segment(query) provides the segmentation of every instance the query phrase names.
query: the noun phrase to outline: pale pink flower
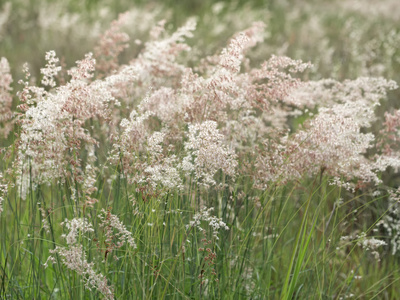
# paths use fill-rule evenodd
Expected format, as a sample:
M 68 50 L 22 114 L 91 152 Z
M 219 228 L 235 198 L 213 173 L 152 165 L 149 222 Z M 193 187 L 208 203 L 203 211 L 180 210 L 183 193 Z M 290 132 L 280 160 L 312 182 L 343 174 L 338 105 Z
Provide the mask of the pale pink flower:
M 126 243 L 130 246 L 135 249 L 137 247 L 131 232 L 127 230 L 124 224 L 119 220 L 118 216 L 114 215 L 109 211 L 102 209 L 98 217 L 101 221 L 100 227 L 105 228 L 106 232 L 106 238 L 109 243 L 114 239 L 118 240 L 117 241 L 116 247 L 120 247 Z M 116 233 L 113 232 L 113 229 L 116 230 Z
M 119 68 L 118 59 L 119 54 L 125 49 L 129 47 L 128 43 L 130 39 L 128 34 L 122 31 L 121 27 L 127 22 L 127 18 L 129 17 L 129 13 L 125 13 L 119 15 L 118 19 L 113 21 L 110 28 L 101 36 L 99 41 L 99 45 L 95 47 L 95 55 L 97 62 L 96 69 L 104 74 L 108 74 L 118 69 Z
M 187 154 L 184 161 L 184 171 L 189 172 L 194 171 L 195 178 L 203 185 L 207 186 L 217 184 L 213 177 L 220 168 L 228 176 L 235 177 L 237 163 L 235 151 L 224 145 L 224 137 L 217 128 L 217 123 L 213 121 L 206 121 L 200 124 L 189 124 L 188 140 L 185 144 L 185 150 Z
M 3 124 L 3 128 L 0 129 L 0 133 L 6 138 L 11 131 L 13 127 L 12 118 L 13 120 L 13 114 L 11 110 L 12 102 L 12 97 L 11 92 L 12 90 L 11 85 L 12 81 L 12 77 L 10 73 L 10 67 L 8 62 L 6 58 L 1 57 L 0 62 L 0 123 Z
M 58 246 L 50 252 L 57 253 L 61 259 L 62 263 L 69 269 L 75 272 L 81 276 L 85 287 L 90 290 L 95 289 L 104 295 L 106 299 L 114 299 L 113 287 L 108 285 L 106 277 L 102 273 L 97 273 L 94 269 L 94 263 L 89 263 L 86 258 L 86 255 L 81 245 L 71 246 L 67 248 Z M 52 260 L 51 258 L 47 260 Z

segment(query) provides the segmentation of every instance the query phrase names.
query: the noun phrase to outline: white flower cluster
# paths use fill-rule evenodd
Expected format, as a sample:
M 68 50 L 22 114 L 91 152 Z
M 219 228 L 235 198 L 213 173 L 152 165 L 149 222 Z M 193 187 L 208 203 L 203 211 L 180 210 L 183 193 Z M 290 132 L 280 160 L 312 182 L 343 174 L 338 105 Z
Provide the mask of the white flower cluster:
M 65 238 L 68 245 L 73 245 L 77 243 L 78 242 L 77 237 L 79 236 L 79 232 L 84 233 L 90 232 L 94 232 L 94 230 L 91 224 L 84 218 L 75 218 L 71 220 L 65 219 L 66 220 L 60 224 L 63 225 L 70 231 L 67 235 L 64 234 L 61 236 Z
M 69 269 L 82 276 L 82 279 L 86 288 L 90 290 L 94 288 L 100 292 L 108 299 L 114 299 L 113 291 L 112 287 L 107 284 L 107 280 L 104 275 L 95 271 L 93 262 L 89 263 L 86 258 L 86 254 L 83 248 L 83 246 L 78 243 L 78 238 L 80 232 L 82 234 L 95 231 L 92 226 L 85 218 L 75 218 L 71 220 L 66 220 L 60 224 L 63 225 L 70 231 L 67 235 L 61 235 L 66 239 L 68 247 L 57 246 L 54 250 L 50 250 L 50 253 L 57 254 L 61 257 L 62 263 Z M 46 268 L 48 261 L 55 263 L 56 259 L 50 255 L 44 265 Z
M 4 135 L 4 138 L 8 136 L 12 129 L 12 122 L 10 122 L 13 117 L 13 114 L 11 110 L 12 106 L 12 96 L 10 92 L 12 91 L 11 84 L 13 80 L 10 71 L 10 67 L 8 61 L 5 57 L 1 57 L 0 62 L 0 123 L 3 124 L 3 128 L 0 128 L 0 134 Z
M 100 214 L 98 216 L 101 221 L 101 225 L 100 226 L 105 228 L 110 227 L 117 230 L 119 232 L 115 234 L 115 239 L 116 237 L 119 241 L 119 247 L 123 245 L 126 241 L 132 248 L 137 248 L 137 247 L 131 232 L 126 229 L 125 225 L 121 222 L 117 216 L 110 213 L 103 209 L 102 209 Z M 112 237 L 108 237 L 106 238 L 110 238 Z
M 384 229 L 385 235 L 389 238 L 392 254 L 394 255 L 400 251 L 400 187 L 395 191 L 390 191 L 390 194 L 388 204 L 388 211 L 383 217 L 376 225 L 376 231 L 380 228 Z
M 182 181 L 181 176 L 179 170 L 179 166 L 178 161 L 175 155 L 173 155 L 164 158 L 160 163 L 150 165 L 144 169 L 145 176 L 138 182 L 149 183 L 155 189 L 159 184 L 163 187 L 170 189 L 176 188 L 177 189 L 182 189 Z
M 84 283 L 85 288 L 90 290 L 93 288 L 97 290 L 104 295 L 106 299 L 114 300 L 113 287 L 108 285 L 106 277 L 102 274 L 95 271 L 93 262 L 89 263 L 86 258 L 86 255 L 81 244 L 76 246 L 72 246 L 68 248 L 62 247 L 57 247 L 50 252 L 57 253 L 61 258 L 63 264 L 69 269 L 75 272 L 81 276 Z
M 0 175 L 0 215 L 3 211 L 3 204 L 4 198 L 6 195 L 8 187 L 8 185 L 3 182 L 3 176 L 1 172 Z
M 61 69 L 61 67 L 56 65 L 59 63 L 59 59 L 56 56 L 56 54 L 54 50 L 50 50 L 52 51 L 47 52 L 45 58 L 47 62 L 46 67 L 41 69 L 41 74 L 42 72 L 43 76 L 41 83 L 46 86 L 55 87 L 56 85 L 55 77 Z
M 206 186 L 215 185 L 215 181 L 213 177 L 220 168 L 226 175 L 234 177 L 237 165 L 238 165 L 235 152 L 224 145 L 224 136 L 220 134 L 215 121 L 206 121 L 200 124 L 193 124 L 189 125 L 188 141 L 185 144 L 185 149 L 188 154 L 184 160 L 183 167 L 186 172 L 194 171 L 195 177 L 200 183 Z
M 226 223 L 222 221 L 222 219 L 215 216 L 212 216 L 211 213 L 214 209 L 215 208 L 202 208 L 199 212 L 194 215 L 192 222 L 191 220 L 187 226 L 186 224 L 186 228 L 190 228 L 195 227 L 201 232 L 205 232 L 205 229 L 200 226 L 202 221 L 206 222 L 210 228 L 211 228 L 213 233 L 212 234 L 215 239 L 219 239 L 218 234 L 219 230 L 222 229 L 229 230 L 229 228 L 226 224 Z
M 381 240 L 371 237 L 372 238 L 367 238 L 366 234 L 367 233 L 363 232 L 359 235 L 357 235 L 357 244 L 367 251 L 371 251 L 371 253 L 377 261 L 380 261 L 380 256 L 378 251 L 377 250 L 379 247 L 387 245 L 387 243 Z
M 399 162 L 386 156 L 367 157 L 368 150 L 374 147 L 375 135 L 367 130 L 376 119 L 375 112 L 375 107 L 379 105 L 379 100 L 385 97 L 387 90 L 393 89 L 397 87 L 396 83 L 382 78 L 360 78 L 355 80 L 342 83 L 331 80 L 324 80 L 320 82 L 307 84 L 292 94 L 285 101 L 300 108 L 308 107 L 312 109 L 318 108 L 318 114 L 306 121 L 301 129 L 291 135 L 285 135 L 275 140 L 267 139 L 265 145 L 266 151 L 259 155 L 257 164 L 259 171 L 258 181 L 260 186 L 264 186 L 269 182 L 285 181 L 299 178 L 305 175 L 312 176 L 322 172 L 335 178 L 332 183 L 354 190 L 356 185 L 349 181 L 356 179 L 364 183 L 371 182 L 376 185 L 382 182 L 377 173 L 383 171 L 389 166 L 398 166 Z

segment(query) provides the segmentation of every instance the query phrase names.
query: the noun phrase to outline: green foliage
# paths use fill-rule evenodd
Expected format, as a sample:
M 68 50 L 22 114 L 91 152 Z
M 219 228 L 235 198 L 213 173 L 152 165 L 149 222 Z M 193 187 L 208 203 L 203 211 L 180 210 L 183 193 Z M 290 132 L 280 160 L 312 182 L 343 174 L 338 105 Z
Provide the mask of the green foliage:
M 71 179 L 67 182 L 36 185 L 31 182 L 26 200 L 21 198 L 14 182 L 3 202 L 4 211 L 0 214 L 0 299 L 97 299 L 105 296 L 95 289 L 87 290 L 82 282 L 84 276 L 67 268 L 55 248 L 67 246 L 62 235 L 69 231 L 59 223 L 76 218 L 87 218 L 94 232 L 79 233 L 78 240 L 89 263 L 93 262 L 95 271 L 105 276 L 117 299 L 344 299 L 352 295 L 359 299 L 396 299 L 400 291 L 398 287 L 400 276 L 398 255 L 389 255 L 389 247 L 380 248 L 380 261 L 360 246 L 363 232 L 372 233 L 378 221 L 388 214 L 387 197 L 359 190 L 353 194 L 330 184 L 330 178 L 322 172 L 313 178 L 271 186 L 264 190 L 256 190 L 251 177 L 240 177 L 233 188 L 224 187 L 206 190 L 196 184 L 193 177 L 186 179 L 184 190 L 165 190 L 149 193 L 142 186 L 129 184 L 119 167 L 113 170 L 103 170 L 96 180 L 97 191 L 89 196 L 97 202 L 89 206 L 81 184 Z M 394 24 L 389 22 L 381 24 L 381 18 L 367 23 L 364 16 L 351 13 L 337 16 L 327 12 L 320 21 L 326 40 L 325 49 L 333 50 L 328 58 L 321 57 L 315 40 L 310 44 L 300 38 L 313 16 L 325 8 L 313 0 L 315 8 L 299 9 L 299 18 L 295 20 L 287 9 L 297 1 L 287 1 L 287 7 L 276 1 L 225 1 L 220 17 L 227 20 L 233 12 L 250 11 L 257 17 L 269 15 L 269 48 L 256 50 L 251 54 L 257 62 L 278 49 L 293 57 L 316 62 L 316 70 L 307 75 L 314 78 L 328 75 L 338 79 L 356 77 L 364 68 L 363 59 L 357 59 L 354 42 L 340 25 L 349 19 L 361 32 L 359 42 L 366 42 L 370 36 L 383 43 L 374 50 L 383 57 L 374 57 L 367 63 L 385 66 L 381 74 L 399 81 L 398 49 L 390 49 L 395 43 L 386 42 L 384 35 Z M 1 30 L 0 53 L 9 59 L 10 65 L 20 67 L 25 60 L 31 62 L 33 74 L 40 79 L 40 68 L 43 64 L 42 54 L 51 48 L 66 57 L 65 63 L 70 66 L 94 45 L 95 36 L 80 35 L 72 28 L 60 33 L 50 28 L 41 31 L 38 26 L 39 5 L 57 4 L 57 1 L 21 1 L 11 3 L 16 13 Z M 201 32 L 197 42 L 206 54 L 215 52 L 236 28 L 223 27 L 219 37 L 210 29 L 220 24 L 208 23 L 215 1 L 169 1 L 162 1 L 164 11 L 155 16 L 160 17 L 170 14 L 171 27 L 177 27 L 190 15 L 199 16 Z M 106 23 L 132 5 L 132 1 L 84 0 L 68 0 L 63 7 L 69 14 L 80 13 L 87 30 L 96 22 L 96 17 L 101 8 L 108 7 L 110 12 L 99 21 Z M 103 208 L 108 208 L 107 213 L 118 216 L 135 241 L 137 249 L 126 244 L 118 246 L 115 227 L 111 239 L 98 216 Z M 213 227 L 203 220 L 199 228 L 190 223 L 203 204 L 214 208 L 213 215 L 229 226 L 229 230 L 218 230 L 218 239 L 213 236 Z M 12 154 L 2 153 L 1 168 L 4 174 L 9 168 L 14 149 L 9 148 Z M 304 114 L 292 120 L 291 128 L 299 129 L 309 116 Z M 137 0 L 134 4 L 152 9 L 161 3 Z M 96 154 L 103 163 L 108 149 L 100 149 Z M 14 136 L 0 142 L 4 146 L 14 145 Z M 395 187 L 399 181 L 395 177 L 384 179 Z M 22 78 L 20 70 L 12 69 L 13 78 Z M 217 174 L 223 182 L 230 180 L 223 175 Z M 52 255 L 56 258 L 54 264 L 47 260 Z M 108 182 L 104 174 L 113 175 Z M 120 58 L 127 61 L 133 57 L 127 56 Z M 394 30 L 397 34 L 400 29 L 397 24 Z M 79 195 L 74 199 L 72 189 Z M 99 124 L 91 124 L 97 131 Z

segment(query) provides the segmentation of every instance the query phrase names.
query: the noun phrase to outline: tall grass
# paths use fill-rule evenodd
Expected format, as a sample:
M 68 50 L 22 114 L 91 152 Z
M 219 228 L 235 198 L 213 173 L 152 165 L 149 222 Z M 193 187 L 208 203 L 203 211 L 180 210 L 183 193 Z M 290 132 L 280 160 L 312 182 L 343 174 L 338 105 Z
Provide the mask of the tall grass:
M 303 182 L 304 189 L 297 185 L 277 188 L 263 193 L 257 206 L 246 197 L 241 203 L 228 201 L 231 193 L 222 190 L 217 197 L 222 206 L 216 212 L 231 228 L 220 233 L 219 239 L 206 246 L 202 240 L 205 236 L 210 239 L 211 230 L 204 225 L 205 233 L 201 233 L 195 228 L 186 226 L 196 210 L 198 192 L 182 193 L 173 193 L 161 198 L 150 198 L 144 202 L 131 186 L 127 188 L 125 182 L 114 182 L 116 199 L 109 201 L 99 194 L 101 201 L 82 215 L 88 219 L 94 229 L 90 240 L 82 236 L 79 241 L 84 247 L 88 260 L 96 262 L 96 270 L 101 271 L 113 286 L 116 297 L 124 299 L 165 298 L 169 299 L 204 298 L 270 298 L 299 299 L 308 298 L 343 297 L 354 294 L 362 298 L 387 297 L 395 299 L 398 276 L 395 256 L 386 256 L 379 263 L 352 242 L 342 243 L 341 238 L 346 231 L 351 232 L 358 226 L 354 219 L 361 214 L 365 204 L 354 198 L 341 206 L 334 205 L 340 191 L 327 185 L 326 180 L 320 184 Z M 99 292 L 86 290 L 79 275 L 65 268 L 59 260 L 45 269 L 44 264 L 52 248 L 62 244 L 60 221 L 76 216 L 75 203 L 63 202 L 63 194 L 68 192 L 55 186 L 37 190 L 26 202 L 17 201 L 9 203 L 7 221 L 2 217 L 2 241 L 2 297 L 15 299 L 38 298 L 59 298 L 90 299 L 100 297 Z M 137 244 L 137 250 L 126 246 L 114 251 L 105 258 L 107 245 L 104 238 L 104 229 L 100 227 L 96 216 L 101 208 L 106 206 L 126 224 Z M 47 217 L 51 233 L 45 233 L 37 206 L 38 201 L 43 206 L 51 204 L 55 209 Z M 208 253 L 198 249 L 208 247 L 217 255 L 211 266 L 206 259 Z M 129 197 L 137 197 L 139 214 L 133 215 Z M 348 206 L 355 208 L 348 212 Z
M 70 17 L 85 5 L 87 19 L 78 19 L 60 31 L 66 37 L 84 36 L 83 49 L 62 40 L 59 51 L 72 50 L 64 66 L 53 50 L 33 57 L 31 66 L 22 72 L 14 70 L 27 48 L 11 51 L 14 36 L 3 36 L 5 53 L 0 64 L 1 167 L 0 188 L 0 298 L 7 299 L 396 299 L 399 292 L 398 229 L 400 192 L 395 174 L 400 165 L 399 146 L 400 113 L 389 99 L 396 97 L 396 82 L 381 78 L 395 76 L 398 32 L 391 31 L 390 39 L 382 37 L 389 23 L 381 25 L 365 51 L 355 43 L 368 39 L 368 30 L 381 19 L 380 15 L 367 22 L 348 7 L 335 3 L 344 13 L 338 17 L 321 12 L 322 7 L 314 3 L 301 8 L 296 4 L 258 1 L 253 6 L 240 1 L 233 3 L 193 2 L 172 12 L 170 28 L 159 20 L 166 13 L 151 2 L 152 11 L 141 8 L 119 16 L 107 30 L 100 25 L 102 35 L 95 36 L 97 15 L 109 2 L 105 0 L 69 1 L 58 12 L 66 8 Z M 58 38 L 52 25 L 26 39 L 43 37 L 42 48 Z M 122 2 L 102 17 L 108 21 L 128 4 Z M 21 15 L 30 5 L 40 12 L 34 2 L 12 4 Z M 198 33 L 193 19 L 179 26 L 193 8 L 198 17 Z M 17 32 L 27 23 L 44 22 L 27 13 Z M 325 52 L 321 55 L 309 46 L 318 41 Z M 266 23 L 251 23 L 266 13 L 270 16 Z M 348 25 L 337 31 L 329 25 L 339 21 Z M 315 66 L 282 55 L 314 60 Z M 242 29 L 223 45 L 222 38 Z M 57 3 L 42 1 L 50 8 L 58 8 Z M 352 47 L 331 45 L 335 40 Z M 293 5 L 297 9 L 291 15 L 287 5 Z M 298 38 L 310 32 L 310 40 Z M 135 17 L 143 21 L 134 28 Z M 95 53 L 83 55 L 89 48 Z M 90 35 L 80 35 L 84 28 Z M 15 21 L 11 18 L 4 29 Z

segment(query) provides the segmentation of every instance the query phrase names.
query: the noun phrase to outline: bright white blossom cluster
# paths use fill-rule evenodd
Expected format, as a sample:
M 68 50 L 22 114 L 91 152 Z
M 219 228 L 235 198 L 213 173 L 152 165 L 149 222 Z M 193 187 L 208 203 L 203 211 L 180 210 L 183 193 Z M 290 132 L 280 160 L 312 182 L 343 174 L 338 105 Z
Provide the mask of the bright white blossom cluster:
M 360 77 L 353 80 L 345 80 L 342 82 L 332 79 L 322 79 L 318 81 L 309 81 L 304 83 L 299 87 L 292 91 L 284 100 L 287 104 L 295 106 L 302 109 L 312 109 L 320 107 L 331 107 L 331 106 L 339 103 L 362 102 L 369 107 L 373 107 L 379 105 L 380 100 L 385 98 L 388 90 L 392 90 L 398 87 L 395 81 L 385 79 L 381 77 Z
M 38 184 L 55 180 L 63 181 L 70 177 L 82 184 L 86 175 L 80 160 L 77 154 L 82 149 L 92 149 L 99 143 L 91 135 L 89 130 L 84 124 L 89 120 L 97 120 L 101 122 L 109 123 L 113 105 L 118 106 L 118 102 L 114 96 L 116 88 L 121 85 L 122 80 L 126 85 L 135 79 L 130 68 L 122 68 L 120 73 L 114 74 L 101 80 L 92 81 L 95 62 L 90 52 L 83 60 L 77 62 L 77 66 L 68 71 L 72 79 L 64 85 L 59 86 L 48 92 L 42 88 L 30 86 L 28 82 L 23 83 L 25 88 L 18 94 L 22 103 L 19 108 L 25 113 L 20 117 L 21 133 L 18 145 L 18 158 L 14 163 L 20 187 L 30 180 Z M 54 52 L 49 52 L 46 57 L 48 61 L 48 67 L 53 66 L 57 60 Z M 56 73 L 46 72 L 48 82 Z M 87 166 L 86 171 L 90 173 L 92 169 Z M 86 181 L 86 190 L 90 190 Z M 30 167 L 30 173 L 26 172 Z M 28 159 L 30 165 L 28 169 Z
M 190 124 L 189 127 L 188 140 L 185 144 L 185 149 L 188 154 L 189 155 L 184 158 L 183 169 L 188 172 L 194 170 L 195 178 L 205 186 L 212 185 L 216 183 L 213 177 L 220 168 L 226 175 L 235 176 L 235 169 L 237 165 L 235 152 L 224 145 L 224 136 L 220 134 L 217 128 L 217 123 L 213 121 L 206 121 L 201 124 Z
M 47 62 L 46 67 L 41 69 L 41 74 L 43 74 L 43 77 L 41 83 L 45 86 L 55 87 L 56 85 L 55 77 L 57 76 L 58 72 L 62 71 L 61 70 L 61 67 L 56 65 L 59 63 L 59 59 L 56 56 L 56 54 L 54 50 L 47 52 L 45 58 Z
M 380 247 L 387 245 L 387 243 L 381 240 L 372 237 L 368 238 L 365 232 L 362 232 L 361 234 L 357 236 L 357 244 L 367 251 L 371 251 L 371 253 L 377 261 L 380 261 L 380 256 L 378 251 L 376 250 Z
M 189 228 L 196 228 L 201 232 L 205 232 L 205 230 L 201 225 L 203 220 L 211 229 L 212 230 L 212 234 L 215 239 L 219 239 L 218 234 L 219 230 L 222 229 L 229 230 L 229 227 L 219 218 L 210 214 L 215 209 L 211 208 L 202 208 L 193 218 L 186 227 Z
M 93 232 L 94 230 L 91 224 L 84 218 L 75 218 L 71 220 L 66 220 L 60 224 L 62 225 L 69 230 L 69 233 L 61 236 L 65 238 L 68 245 L 73 245 L 77 243 L 78 241 L 77 239 L 79 235 L 79 232 L 83 234 L 89 232 Z

